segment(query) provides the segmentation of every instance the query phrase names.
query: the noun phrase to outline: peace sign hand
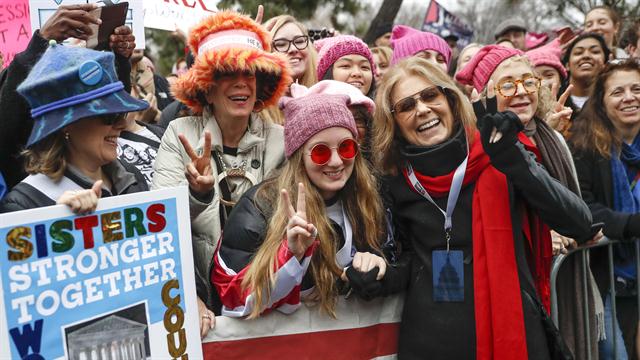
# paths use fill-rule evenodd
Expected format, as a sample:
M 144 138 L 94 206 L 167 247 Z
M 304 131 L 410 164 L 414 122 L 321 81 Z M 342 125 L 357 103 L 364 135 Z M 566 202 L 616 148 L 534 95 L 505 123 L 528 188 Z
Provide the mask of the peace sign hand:
M 306 211 L 305 189 L 303 183 L 298 183 L 298 193 L 296 207 L 295 209 L 290 200 L 289 194 L 286 189 L 281 189 L 281 200 L 287 210 L 289 220 L 286 229 L 287 241 L 289 250 L 295 255 L 298 260 L 301 260 L 306 250 L 315 240 L 317 236 L 317 228 L 312 224 L 307 222 Z
M 563 93 L 555 104 L 551 112 L 547 115 L 546 120 L 547 124 L 554 129 L 562 133 L 569 129 L 568 128 L 570 124 L 571 116 L 573 111 L 570 107 L 566 107 L 565 104 L 570 95 L 574 85 L 569 85 Z
M 211 161 L 211 133 L 208 131 L 204 131 L 204 146 L 203 153 L 198 156 L 186 138 L 183 134 L 179 134 L 179 139 L 192 162 L 186 165 L 185 176 L 187 178 L 191 191 L 197 195 L 204 195 L 210 192 L 214 186 L 214 180 L 210 163 Z

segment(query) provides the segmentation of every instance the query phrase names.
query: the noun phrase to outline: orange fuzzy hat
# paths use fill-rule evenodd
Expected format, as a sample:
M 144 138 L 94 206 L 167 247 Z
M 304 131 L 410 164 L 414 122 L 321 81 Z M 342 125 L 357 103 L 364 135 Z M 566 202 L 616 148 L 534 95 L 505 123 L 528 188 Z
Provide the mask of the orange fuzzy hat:
M 271 37 L 265 29 L 247 16 L 233 11 L 221 11 L 203 20 L 190 31 L 188 43 L 195 58 L 194 64 L 189 71 L 179 77 L 172 87 L 172 91 L 176 98 L 184 103 L 197 113 L 202 113 L 203 105 L 198 99 L 198 94 L 206 94 L 215 82 L 215 73 L 241 73 L 248 72 L 256 75 L 257 86 L 256 91 L 257 99 L 262 102 L 264 107 L 276 104 L 292 81 L 287 59 L 283 54 L 271 53 Z

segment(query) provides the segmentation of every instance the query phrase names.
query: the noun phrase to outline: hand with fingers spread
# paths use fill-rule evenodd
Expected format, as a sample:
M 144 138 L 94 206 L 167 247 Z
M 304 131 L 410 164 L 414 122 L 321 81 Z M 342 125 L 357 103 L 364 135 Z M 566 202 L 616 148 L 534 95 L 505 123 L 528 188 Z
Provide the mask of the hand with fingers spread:
M 497 103 L 493 81 L 489 81 L 487 88 L 486 108 L 479 100 L 473 103 L 473 107 L 477 118 L 477 125 L 481 138 L 484 150 L 490 157 L 499 153 L 516 143 L 518 134 L 524 127 L 521 121 L 517 115 L 511 111 L 497 112 Z
M 572 88 L 573 90 L 573 85 L 569 85 L 565 91 L 554 105 L 553 109 L 547 116 L 545 120 L 549 126 L 558 131 L 562 133 L 567 130 L 570 124 L 572 112 L 574 111 L 569 107 L 564 106 L 571 93 Z
M 40 35 L 47 40 L 54 40 L 61 42 L 69 38 L 75 38 L 83 40 L 87 40 L 93 33 L 89 25 L 94 24 L 98 25 L 102 23 L 100 19 L 89 12 L 97 8 L 97 5 L 93 3 L 88 4 L 66 5 L 59 6 L 55 13 L 50 17 L 40 30 Z
M 261 3 L 260 5 L 258 5 L 257 13 L 255 18 L 255 22 L 258 24 L 262 24 L 264 13 L 264 7 Z
M 69 206 L 74 213 L 79 214 L 86 214 L 95 211 L 97 205 L 102 193 L 102 187 L 103 181 L 98 179 L 93 185 L 91 189 L 87 190 L 65 191 L 58 200 L 56 204 L 61 204 Z
M 286 230 L 287 241 L 289 250 L 295 255 L 298 260 L 302 259 L 306 251 L 313 243 L 317 236 L 317 228 L 312 224 L 307 222 L 306 210 L 305 189 L 303 183 L 298 183 L 298 193 L 296 207 L 294 208 L 291 202 L 289 194 L 286 189 L 281 189 L 281 200 L 287 211 L 289 219 Z
M 125 25 L 115 28 L 109 39 L 109 46 L 115 53 L 120 55 L 126 58 L 130 58 L 135 48 L 135 37 L 132 32 L 131 28 Z
M 211 133 L 208 131 L 204 131 L 204 147 L 201 155 L 196 154 L 191 145 L 183 134 L 179 134 L 179 139 L 192 162 L 186 165 L 185 175 L 189 184 L 190 189 L 194 194 L 202 196 L 212 191 L 215 183 L 211 166 Z

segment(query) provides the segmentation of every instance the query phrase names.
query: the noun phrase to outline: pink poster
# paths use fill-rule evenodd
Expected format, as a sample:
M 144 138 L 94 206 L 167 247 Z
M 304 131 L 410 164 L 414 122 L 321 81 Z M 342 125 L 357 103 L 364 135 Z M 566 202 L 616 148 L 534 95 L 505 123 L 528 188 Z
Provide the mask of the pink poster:
M 28 0 L 2 0 L 0 3 L 0 55 L 2 56 L 0 63 L 2 68 L 6 67 L 12 61 L 15 56 L 26 48 L 31 38 L 31 31 Z

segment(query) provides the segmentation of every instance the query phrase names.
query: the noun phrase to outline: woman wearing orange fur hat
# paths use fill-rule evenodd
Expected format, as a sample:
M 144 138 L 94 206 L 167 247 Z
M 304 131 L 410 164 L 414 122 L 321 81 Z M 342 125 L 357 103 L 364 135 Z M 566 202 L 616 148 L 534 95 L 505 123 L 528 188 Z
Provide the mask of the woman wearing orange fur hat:
M 247 189 L 267 178 L 269 173 L 284 161 L 284 146 L 283 127 L 266 122 L 257 115 L 258 111 L 277 102 L 291 81 L 286 56 L 270 52 L 271 37 L 266 30 L 248 17 L 231 11 L 223 11 L 205 19 L 191 30 L 188 43 L 196 61 L 188 72 L 180 76 L 172 88 L 175 97 L 187 105 L 197 115 L 177 119 L 171 122 L 163 138 L 156 160 L 153 188 L 171 187 L 188 183 L 190 191 L 190 206 L 196 280 L 199 298 L 207 301 L 216 297 L 208 281 L 213 254 L 227 217 L 234 204 Z M 203 302 L 199 301 L 201 332 L 203 336 L 213 326 L 214 318 Z M 219 305 L 209 302 L 207 307 L 216 309 Z

